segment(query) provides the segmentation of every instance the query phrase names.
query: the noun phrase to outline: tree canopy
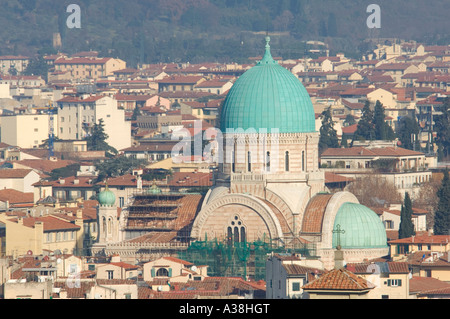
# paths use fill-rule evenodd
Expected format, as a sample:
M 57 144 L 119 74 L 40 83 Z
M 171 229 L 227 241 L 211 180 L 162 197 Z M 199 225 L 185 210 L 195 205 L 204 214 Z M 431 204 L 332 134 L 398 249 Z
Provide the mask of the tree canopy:
M 438 199 L 438 203 L 437 208 L 435 212 L 434 219 L 434 224 L 433 231 L 434 229 L 434 234 L 439 235 L 445 235 L 449 234 L 450 228 L 450 183 L 449 174 L 448 170 L 445 170 L 442 182 L 440 187 L 437 193 Z
M 399 230 L 399 239 L 406 238 L 408 238 L 414 235 L 415 235 L 414 225 L 412 221 L 412 215 L 413 211 L 412 206 L 412 202 L 410 196 L 408 192 L 406 192 L 403 204 L 401 207 L 401 216 Z
M 320 130 L 319 149 L 319 153 L 321 153 L 328 148 L 339 148 L 339 142 L 336 131 L 334 128 L 334 120 L 333 122 L 330 108 L 328 108 L 322 112 L 322 124 Z
M 95 123 L 91 131 L 91 134 L 84 138 L 87 142 L 87 149 L 90 151 L 105 151 L 106 156 L 112 157 L 119 152 L 105 141 L 110 137 L 105 133 L 104 128 L 104 123 L 103 119 L 99 119 L 99 123 Z

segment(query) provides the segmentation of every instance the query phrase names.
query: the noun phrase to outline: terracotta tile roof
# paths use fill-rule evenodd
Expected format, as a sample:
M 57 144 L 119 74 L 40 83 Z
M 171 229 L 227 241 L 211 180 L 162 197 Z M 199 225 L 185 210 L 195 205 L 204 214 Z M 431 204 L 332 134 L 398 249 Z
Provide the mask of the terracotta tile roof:
M 76 163 L 75 161 L 67 160 L 59 160 L 53 161 L 55 160 L 41 159 L 24 159 L 26 160 L 14 161 L 19 165 L 24 166 L 46 173 L 50 173 L 52 170 L 69 166 L 70 165 Z
M 321 157 L 328 156 L 336 156 L 340 157 L 345 156 L 367 156 L 371 157 L 380 156 L 393 156 L 397 157 L 404 156 L 417 156 L 424 155 L 423 153 L 402 148 L 398 147 L 384 147 L 376 148 L 354 147 L 349 148 L 329 148 L 322 153 Z
M 342 133 L 344 134 L 348 134 L 350 135 L 355 133 L 357 129 L 358 125 L 359 124 L 352 124 L 354 125 L 345 126 L 347 127 L 342 127 Z
M 0 179 L 5 179 L 16 178 L 20 179 L 25 177 L 34 170 L 30 169 L 0 169 Z
M 4 190 L 0 190 L 0 201 L 4 202 L 9 201 L 10 205 L 28 203 L 34 203 L 34 193 L 25 193 L 18 191 L 14 189 L 2 189 Z
M 67 97 L 61 99 L 56 102 L 59 103 L 93 103 L 105 97 L 103 96 L 90 96 L 86 98 L 82 98 L 78 97 L 67 96 Z
M 80 230 L 81 227 L 72 223 L 59 219 L 54 216 L 45 216 L 43 217 L 30 217 L 22 218 L 23 224 L 26 227 L 34 228 L 36 222 L 42 222 L 43 226 L 44 232 L 50 231 L 61 230 Z M 10 220 L 17 223 L 19 218 L 15 218 Z
M 373 273 L 375 269 L 378 269 L 380 274 L 408 274 L 409 270 L 408 263 L 404 262 L 374 262 L 370 263 L 348 263 L 345 268 L 355 274 L 368 274 Z M 379 267 L 376 268 L 370 265 L 375 265 Z
M 106 58 L 86 57 L 78 57 L 68 58 L 63 57 L 56 59 L 54 63 L 57 64 L 104 64 L 113 58 L 110 58 L 106 57 Z
M 140 266 L 130 264 L 123 262 L 111 262 L 110 265 L 113 265 L 122 268 L 126 270 L 132 270 L 140 268 L 138 267 Z
M 94 178 L 90 177 L 86 177 L 70 176 L 71 177 L 60 178 L 59 180 L 53 181 L 41 181 L 37 183 L 33 184 L 34 185 L 52 186 L 54 188 L 93 188 L 94 186 L 93 182 Z
M 229 277 L 207 277 L 200 281 L 190 281 L 186 283 L 173 283 L 174 290 L 164 292 L 160 292 L 146 288 L 145 288 L 138 294 L 144 299 L 195 299 L 201 296 L 220 297 L 253 292 L 260 297 L 265 295 L 265 281 L 253 282 L 245 281 L 241 278 Z M 146 282 L 149 286 L 161 284 L 168 284 L 165 282 Z
M 437 253 L 429 251 L 417 251 L 412 253 L 407 256 L 407 262 L 411 265 L 429 267 L 450 267 L 450 263 L 448 258 L 448 252 L 444 253 Z
M 180 259 L 174 257 L 170 257 L 171 256 L 167 257 L 163 257 L 161 258 L 167 260 L 181 264 L 185 266 L 192 266 L 193 264 L 193 263 Z
M 332 290 L 361 291 L 368 290 L 374 288 L 372 284 L 366 280 L 345 269 L 335 269 L 329 271 L 325 273 L 321 276 L 313 281 L 303 286 L 303 290 Z
M 325 172 L 325 183 L 335 183 L 350 182 L 354 180 L 353 178 L 346 177 L 341 175 L 330 172 Z
M 166 185 L 173 187 L 200 187 L 204 186 L 211 187 L 212 185 L 212 173 L 188 172 L 174 172 Z
M 201 76 L 171 76 L 158 81 L 157 80 L 158 83 L 169 84 L 196 84 L 204 78 Z
M 322 223 L 327 205 L 333 194 L 318 194 L 313 197 L 308 204 L 305 211 L 303 220 L 302 229 L 302 233 L 321 233 L 322 227 Z
M 417 236 L 400 239 L 387 242 L 390 244 L 402 244 L 400 243 L 409 244 L 413 244 L 411 243 L 420 244 L 443 244 L 445 245 L 449 243 L 450 239 L 450 235 L 424 235 L 420 236 Z
M 443 289 L 443 293 L 444 292 L 450 293 L 450 283 L 445 282 L 431 277 L 417 277 L 415 276 L 409 280 L 409 292 L 412 293 L 419 293 L 423 294 L 428 292 L 429 291 L 434 291 L 439 289 Z

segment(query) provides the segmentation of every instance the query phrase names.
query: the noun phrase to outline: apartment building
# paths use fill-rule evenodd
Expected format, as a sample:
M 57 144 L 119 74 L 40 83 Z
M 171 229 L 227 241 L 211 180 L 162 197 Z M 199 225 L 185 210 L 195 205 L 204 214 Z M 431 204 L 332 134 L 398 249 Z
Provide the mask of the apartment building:
M 47 114 L 16 114 L 9 116 L 0 116 L 1 124 L 1 142 L 11 145 L 23 148 L 36 148 L 49 138 L 50 120 L 51 115 Z M 57 124 L 56 117 L 53 117 L 53 127 L 56 128 Z
M 102 58 L 94 57 L 72 57 L 70 58 L 62 57 L 54 60 L 55 72 L 70 72 L 71 78 L 76 80 L 79 79 L 98 79 L 107 76 L 113 76 L 115 71 L 125 69 L 126 67 L 126 62 L 120 59 L 116 59 L 109 57 Z
M 116 100 L 107 96 L 85 95 L 69 96 L 57 101 L 58 108 L 58 120 L 59 126 L 57 135 L 60 139 L 67 140 L 82 140 L 90 134 L 94 125 L 99 123 L 102 118 L 104 125 L 104 131 L 110 137 L 105 141 L 115 149 L 120 150 L 131 146 L 131 124 L 125 120 L 125 115 L 124 110 L 118 109 Z

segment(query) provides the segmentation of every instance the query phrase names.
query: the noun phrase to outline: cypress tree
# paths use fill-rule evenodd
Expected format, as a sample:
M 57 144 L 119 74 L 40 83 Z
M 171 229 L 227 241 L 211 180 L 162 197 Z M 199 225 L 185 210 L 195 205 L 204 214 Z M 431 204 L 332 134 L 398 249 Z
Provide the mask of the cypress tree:
M 320 129 L 319 152 L 321 153 L 328 148 L 339 148 L 339 142 L 336 131 L 334 128 L 334 120 L 333 122 L 330 108 L 329 108 L 322 112 L 323 117 L 322 121 L 322 125 Z
M 445 235 L 449 233 L 450 227 L 450 183 L 448 170 L 446 168 L 444 175 L 441 186 L 438 191 L 437 194 L 439 200 L 437 209 L 436 210 L 434 218 L 434 224 L 433 231 L 434 229 L 434 234 L 439 235 Z
M 408 192 L 406 192 L 404 202 L 402 206 L 401 207 L 401 219 L 399 229 L 399 238 L 407 238 L 412 236 L 415 235 L 414 225 L 412 221 L 412 203 Z

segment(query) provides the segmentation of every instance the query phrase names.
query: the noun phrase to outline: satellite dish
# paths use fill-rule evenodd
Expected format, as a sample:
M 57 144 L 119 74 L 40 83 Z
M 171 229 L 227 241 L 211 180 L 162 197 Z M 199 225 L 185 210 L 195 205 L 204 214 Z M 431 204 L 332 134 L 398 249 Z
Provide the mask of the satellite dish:
M 191 267 L 191 270 L 195 272 L 197 271 L 197 267 L 195 265 Z
M 27 255 L 33 255 L 33 252 L 30 250 L 28 250 L 27 253 Z
M 62 260 L 60 259 L 62 258 L 58 258 L 57 261 L 58 264 L 60 264 Z
M 158 290 L 160 293 L 163 289 L 163 286 L 161 285 L 159 287 L 158 285 Z

